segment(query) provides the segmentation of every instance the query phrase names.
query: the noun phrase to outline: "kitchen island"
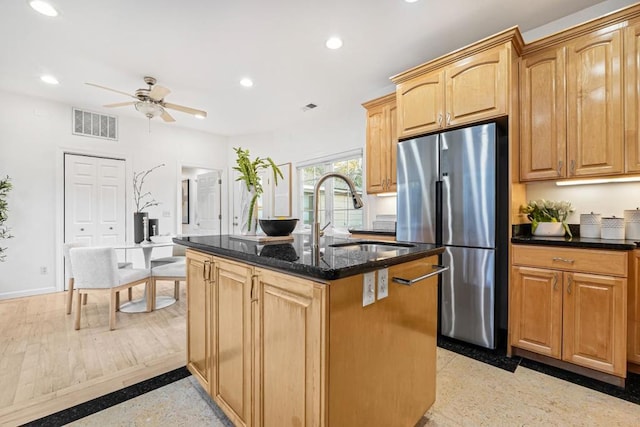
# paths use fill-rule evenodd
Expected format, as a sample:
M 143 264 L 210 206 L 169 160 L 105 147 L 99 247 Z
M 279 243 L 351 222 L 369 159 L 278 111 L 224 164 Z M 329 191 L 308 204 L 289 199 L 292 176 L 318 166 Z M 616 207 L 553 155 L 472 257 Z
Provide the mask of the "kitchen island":
M 437 256 L 444 250 L 436 245 L 379 243 L 353 244 L 355 240 L 323 238 L 317 255 L 310 250 L 309 236 L 298 235 L 290 242 L 258 243 L 229 236 L 196 236 L 176 238 L 175 243 L 187 246 L 188 326 L 187 367 L 236 426 L 331 426 L 356 425 L 379 426 L 413 426 L 435 401 L 437 298 Z M 408 286 L 400 284 L 423 276 L 429 276 Z

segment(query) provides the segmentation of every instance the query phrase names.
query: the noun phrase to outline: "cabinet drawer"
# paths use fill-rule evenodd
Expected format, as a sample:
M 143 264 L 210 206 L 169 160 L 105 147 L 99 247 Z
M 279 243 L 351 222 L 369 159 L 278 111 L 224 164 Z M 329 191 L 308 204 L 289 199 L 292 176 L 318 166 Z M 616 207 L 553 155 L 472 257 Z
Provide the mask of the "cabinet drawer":
M 512 245 L 512 264 L 518 265 L 547 268 L 569 271 L 575 271 L 623 277 L 627 277 L 628 260 L 626 251 L 618 251 L 568 248 L 549 246 L 538 246 Z

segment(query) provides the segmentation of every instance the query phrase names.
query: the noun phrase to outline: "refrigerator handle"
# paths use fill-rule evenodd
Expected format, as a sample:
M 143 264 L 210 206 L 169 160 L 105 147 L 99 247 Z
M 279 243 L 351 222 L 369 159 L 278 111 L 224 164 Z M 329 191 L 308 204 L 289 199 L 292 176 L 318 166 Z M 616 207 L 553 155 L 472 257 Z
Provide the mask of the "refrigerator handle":
M 442 244 L 442 240 L 443 234 L 442 230 L 443 222 L 442 216 L 443 216 L 442 200 L 443 186 L 443 181 L 435 181 L 435 213 L 436 217 L 435 226 L 435 244 Z

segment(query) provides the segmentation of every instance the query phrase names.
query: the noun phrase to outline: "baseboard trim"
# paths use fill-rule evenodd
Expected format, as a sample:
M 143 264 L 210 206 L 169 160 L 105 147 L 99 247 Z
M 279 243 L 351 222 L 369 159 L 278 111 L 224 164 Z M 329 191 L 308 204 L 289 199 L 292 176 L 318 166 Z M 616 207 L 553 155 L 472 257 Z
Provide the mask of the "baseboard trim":
M 0 300 L 8 299 L 12 299 L 32 296 L 51 293 L 58 292 L 58 289 L 54 286 L 52 287 L 38 288 L 36 289 L 24 290 L 0 293 Z

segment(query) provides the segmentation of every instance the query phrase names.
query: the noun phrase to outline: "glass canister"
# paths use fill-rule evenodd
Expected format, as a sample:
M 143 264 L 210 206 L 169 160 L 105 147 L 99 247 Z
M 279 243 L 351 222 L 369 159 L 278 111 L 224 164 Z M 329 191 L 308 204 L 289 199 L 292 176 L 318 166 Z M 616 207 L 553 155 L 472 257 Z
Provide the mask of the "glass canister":
M 596 214 L 592 212 L 588 214 L 580 214 L 580 237 L 589 238 L 601 238 L 601 214 Z

